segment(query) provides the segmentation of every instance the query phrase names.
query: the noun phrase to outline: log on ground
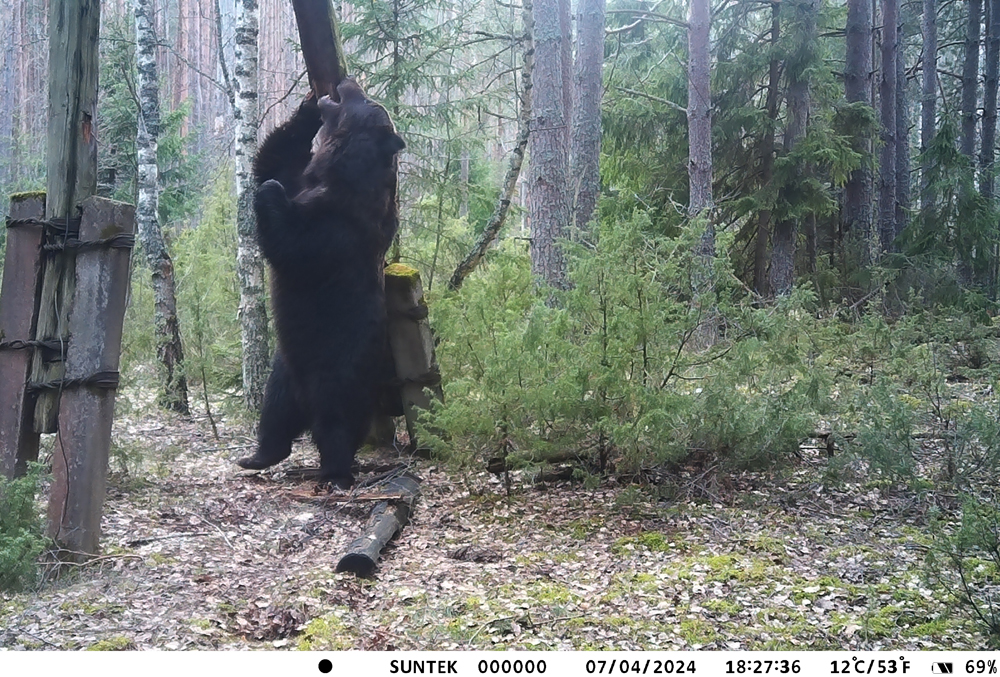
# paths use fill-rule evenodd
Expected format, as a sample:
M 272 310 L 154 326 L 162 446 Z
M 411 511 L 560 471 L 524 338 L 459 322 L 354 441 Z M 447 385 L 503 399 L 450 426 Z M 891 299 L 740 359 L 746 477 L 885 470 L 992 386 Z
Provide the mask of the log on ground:
M 360 577 L 367 578 L 372 576 L 376 567 L 379 555 L 387 543 L 407 524 L 414 504 L 419 494 L 419 481 L 412 476 L 403 474 L 392 478 L 377 486 L 378 490 L 393 494 L 400 493 L 404 498 L 391 501 L 382 501 L 376 505 L 366 525 L 363 535 L 351 543 L 346 554 L 341 558 L 336 568 L 336 572 L 350 572 Z

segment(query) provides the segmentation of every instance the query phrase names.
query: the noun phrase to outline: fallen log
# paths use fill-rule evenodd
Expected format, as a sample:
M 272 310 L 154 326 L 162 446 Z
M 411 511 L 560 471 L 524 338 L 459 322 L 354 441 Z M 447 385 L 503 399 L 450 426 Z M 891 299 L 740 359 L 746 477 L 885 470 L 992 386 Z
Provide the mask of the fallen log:
M 379 555 L 385 546 L 407 523 L 414 504 L 419 494 L 419 481 L 411 475 L 404 474 L 390 478 L 377 488 L 387 494 L 399 494 L 402 498 L 383 501 L 377 504 L 373 510 L 362 535 L 351 543 L 346 554 L 340 560 L 336 568 L 336 572 L 349 572 L 363 578 L 371 577 L 376 567 Z

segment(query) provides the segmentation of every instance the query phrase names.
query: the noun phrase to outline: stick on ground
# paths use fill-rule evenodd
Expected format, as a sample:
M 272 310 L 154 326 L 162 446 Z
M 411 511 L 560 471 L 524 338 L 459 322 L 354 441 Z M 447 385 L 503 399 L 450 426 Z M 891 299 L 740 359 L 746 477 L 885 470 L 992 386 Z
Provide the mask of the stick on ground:
M 360 577 L 367 578 L 372 576 L 376 567 L 379 555 L 385 546 L 407 523 L 414 504 L 419 494 L 419 481 L 410 475 L 401 475 L 387 480 L 384 484 L 378 485 L 378 489 L 387 493 L 401 493 L 403 498 L 392 501 L 382 501 L 376 505 L 361 536 L 351 543 L 346 554 L 341 558 L 336 568 L 337 572 L 350 572 Z

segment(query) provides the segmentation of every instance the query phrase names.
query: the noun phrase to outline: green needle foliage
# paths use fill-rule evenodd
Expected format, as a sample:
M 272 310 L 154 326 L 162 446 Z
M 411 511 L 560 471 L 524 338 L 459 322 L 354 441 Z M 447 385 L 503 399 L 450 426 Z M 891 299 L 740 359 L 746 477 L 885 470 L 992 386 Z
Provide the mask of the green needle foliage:
M 10 481 L 0 478 L 0 590 L 13 591 L 24 589 L 33 585 L 37 579 L 37 561 L 48 542 L 44 535 L 41 521 L 35 503 L 35 497 L 41 473 L 41 465 L 33 465 L 26 475 Z

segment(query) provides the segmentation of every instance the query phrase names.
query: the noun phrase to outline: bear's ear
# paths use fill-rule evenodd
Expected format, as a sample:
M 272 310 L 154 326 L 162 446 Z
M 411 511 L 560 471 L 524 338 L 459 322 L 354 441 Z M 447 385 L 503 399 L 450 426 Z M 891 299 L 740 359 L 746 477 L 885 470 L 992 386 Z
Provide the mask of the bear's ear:
M 388 132 L 387 130 L 381 142 L 381 147 L 387 155 L 391 156 L 404 149 L 406 145 L 402 138 L 393 132 Z

